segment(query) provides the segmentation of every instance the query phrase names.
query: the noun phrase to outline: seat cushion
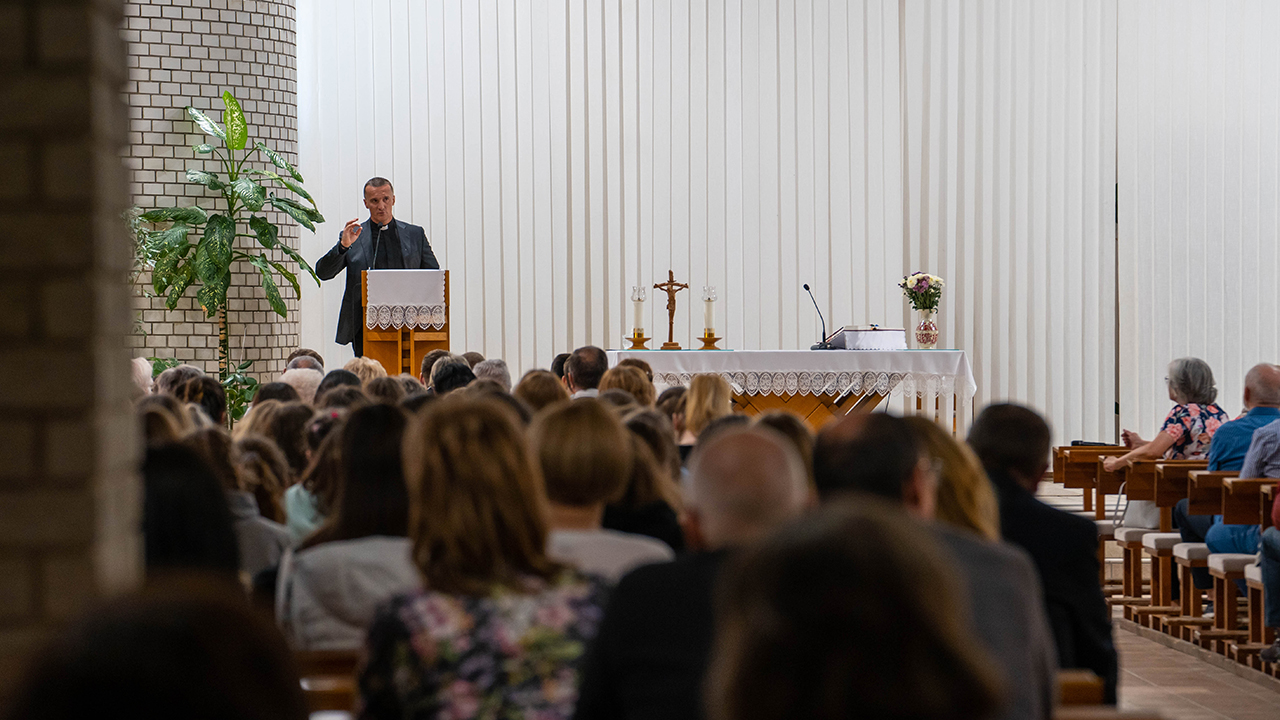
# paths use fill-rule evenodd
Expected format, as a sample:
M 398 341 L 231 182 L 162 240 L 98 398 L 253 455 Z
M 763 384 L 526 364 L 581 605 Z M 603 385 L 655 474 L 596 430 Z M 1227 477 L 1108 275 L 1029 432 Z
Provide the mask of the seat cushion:
M 1262 572 L 1260 564 L 1254 561 L 1254 563 L 1247 565 L 1244 570 L 1246 580 L 1251 582 L 1262 583 Z
M 1173 551 L 1174 557 L 1190 560 L 1206 560 L 1210 555 L 1207 545 L 1203 543 L 1179 543 L 1174 546 Z
M 1127 542 L 1140 543 L 1146 535 L 1157 533 L 1156 530 L 1145 528 L 1133 528 L 1124 527 L 1115 529 L 1115 537 L 1118 542 Z
M 1145 535 L 1142 540 L 1144 548 L 1160 551 L 1170 551 L 1177 545 L 1182 543 L 1182 539 L 1180 533 L 1157 533 Z
M 1115 522 L 1111 520 L 1095 520 L 1096 525 L 1099 538 L 1111 538 L 1114 536 L 1115 528 Z
M 1208 564 L 1211 573 L 1236 574 L 1242 575 L 1245 567 L 1256 561 L 1256 554 L 1218 553 L 1209 555 Z

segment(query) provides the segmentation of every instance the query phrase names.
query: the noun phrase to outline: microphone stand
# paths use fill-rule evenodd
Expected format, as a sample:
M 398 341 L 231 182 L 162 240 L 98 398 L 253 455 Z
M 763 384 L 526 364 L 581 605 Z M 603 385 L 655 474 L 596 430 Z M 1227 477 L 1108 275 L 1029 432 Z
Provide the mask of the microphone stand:
M 809 295 L 819 316 L 822 328 L 822 334 L 819 342 L 810 347 L 811 350 L 832 350 L 837 349 L 827 341 L 827 335 L 825 325 L 825 320 L 808 284 L 807 283 L 802 286 Z

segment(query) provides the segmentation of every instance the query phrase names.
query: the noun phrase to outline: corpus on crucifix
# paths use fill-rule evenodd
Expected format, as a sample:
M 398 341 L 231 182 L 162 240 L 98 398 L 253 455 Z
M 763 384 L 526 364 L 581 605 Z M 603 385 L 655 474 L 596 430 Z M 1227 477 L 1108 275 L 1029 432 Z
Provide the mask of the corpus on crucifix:
M 676 293 L 689 287 L 687 283 L 676 283 L 673 271 L 669 270 L 669 278 L 667 282 L 653 285 L 655 289 L 664 291 L 668 295 L 667 309 L 669 317 L 669 340 L 661 346 L 663 350 L 676 350 L 681 349 L 680 345 L 674 341 L 674 322 L 676 306 Z

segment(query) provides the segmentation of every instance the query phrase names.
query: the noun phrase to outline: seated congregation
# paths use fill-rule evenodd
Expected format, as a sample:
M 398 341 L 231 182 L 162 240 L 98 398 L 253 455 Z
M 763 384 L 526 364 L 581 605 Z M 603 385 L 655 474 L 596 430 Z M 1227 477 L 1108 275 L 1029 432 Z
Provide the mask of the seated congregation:
M 931 421 L 879 413 L 847 415 L 815 435 L 799 417 L 780 412 L 751 418 L 735 413 L 729 384 L 714 374 L 657 393 L 647 364 L 628 359 L 611 368 L 602 349 L 584 346 L 513 382 L 503 360 L 437 352 L 424 359 L 419 377 L 389 377 L 377 362 L 359 358 L 328 372 L 312 351 L 295 351 L 278 381 L 262 384 L 247 414 L 226 432 L 226 398 L 219 383 L 190 365 L 166 369 L 153 382 L 146 361 L 137 362 L 138 413 L 145 437 L 143 528 L 148 586 L 139 595 L 115 599 L 69 627 L 36 657 L 2 718 L 62 718 L 90 715 L 298 718 L 321 706 L 307 664 L 328 658 L 352 674 L 338 707 L 363 718 L 958 718 L 1050 718 L 1056 711 L 1059 669 L 1080 668 L 1097 674 L 1105 703 L 1115 704 L 1118 668 L 1092 522 L 1042 504 L 1034 495 L 1050 463 L 1050 428 L 1035 411 L 1015 405 L 991 405 L 977 416 L 965 444 Z M 58 693 L 69 677 L 93 692 Z

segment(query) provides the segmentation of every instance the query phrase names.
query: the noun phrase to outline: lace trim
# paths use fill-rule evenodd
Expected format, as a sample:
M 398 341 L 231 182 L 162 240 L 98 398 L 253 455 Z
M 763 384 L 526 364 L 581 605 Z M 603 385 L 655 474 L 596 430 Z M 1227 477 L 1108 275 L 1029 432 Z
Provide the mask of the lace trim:
M 744 372 L 718 372 L 738 392 L 740 388 L 748 395 L 822 395 L 837 396 L 848 389 L 855 395 L 870 393 L 926 398 L 933 398 L 943 394 L 954 394 L 968 401 L 967 377 L 947 374 L 880 372 L 875 371 L 855 372 L 763 371 Z M 655 382 L 671 385 L 687 386 L 694 374 L 688 373 L 655 373 Z
M 366 309 L 366 327 L 370 329 L 385 329 L 392 327 L 399 329 L 404 327 L 424 329 L 443 329 L 445 322 L 445 304 L 435 305 L 369 305 Z

